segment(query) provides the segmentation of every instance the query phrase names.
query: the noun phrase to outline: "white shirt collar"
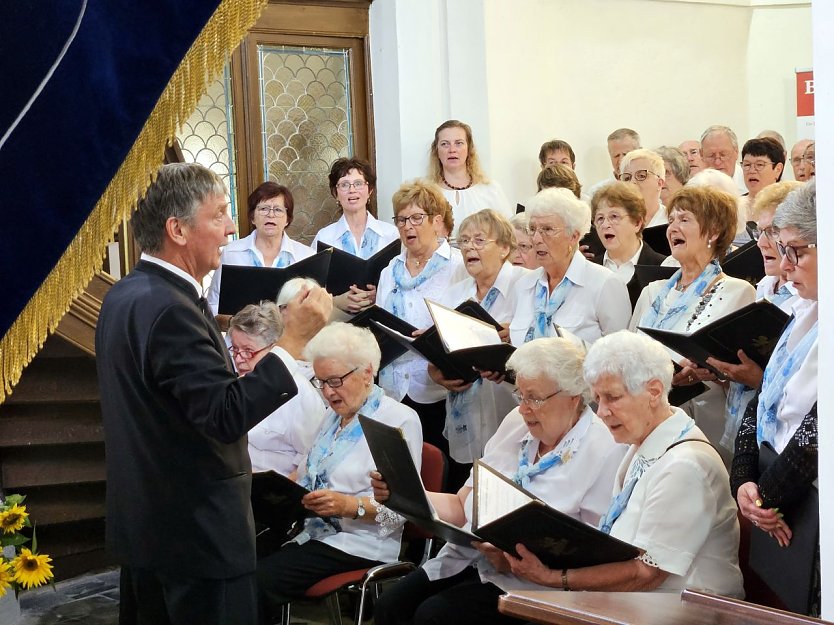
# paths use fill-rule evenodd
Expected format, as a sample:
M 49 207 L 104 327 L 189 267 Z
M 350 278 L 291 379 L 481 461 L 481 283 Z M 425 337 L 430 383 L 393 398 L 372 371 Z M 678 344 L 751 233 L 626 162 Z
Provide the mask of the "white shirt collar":
M 643 243 L 641 240 L 639 246 L 637 249 L 636 253 L 627 261 L 618 266 L 615 261 L 611 260 L 607 250 L 606 251 L 603 258 L 603 266 L 607 267 L 613 270 L 615 270 L 619 267 L 630 263 L 634 265 L 638 264 L 638 260 L 643 248 Z
M 166 261 L 159 258 L 143 252 L 140 257 L 140 259 L 157 265 L 184 279 L 194 287 L 198 297 L 203 297 L 203 287 L 195 278 L 180 268 Z

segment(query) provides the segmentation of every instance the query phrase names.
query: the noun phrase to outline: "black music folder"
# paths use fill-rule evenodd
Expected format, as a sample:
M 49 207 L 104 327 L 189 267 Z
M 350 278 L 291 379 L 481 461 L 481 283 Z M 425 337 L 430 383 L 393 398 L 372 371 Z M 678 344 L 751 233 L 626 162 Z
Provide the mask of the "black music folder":
M 671 255 L 671 247 L 666 235 L 668 224 L 662 224 L 660 225 L 644 228 L 642 235 L 643 241 L 647 243 L 653 250 L 662 255 L 668 256 Z
M 711 356 L 725 362 L 740 364 L 737 353 L 740 348 L 754 361 L 764 369 L 773 350 L 789 318 L 780 308 L 765 300 L 759 300 L 712 322 L 691 333 L 685 333 L 639 326 L 638 329 L 659 341 L 672 350 L 703 367 L 710 369 L 720 378 L 723 374 L 705 362 Z
M 275 268 L 229 265 L 223 265 L 219 297 L 218 314 L 234 315 L 248 304 L 256 304 L 265 300 L 275 301 L 283 285 L 290 280 L 298 277 L 311 278 L 321 285 L 325 284 L 332 255 L 329 249 L 282 268 Z
M 410 337 L 416 328 L 410 324 L 377 305 L 373 305 L 350 318 L 347 322 L 353 325 L 369 329 L 374 335 L 382 353 L 380 368 L 383 368 L 398 358 L 407 351 L 406 347 L 392 338 L 390 334 L 380 329 L 380 325 L 386 326 L 405 336 Z
M 530 550 L 547 566 L 554 569 L 577 568 L 612 562 L 625 561 L 639 556 L 640 550 L 633 546 L 553 508 L 481 460 L 476 460 L 474 465 L 473 532 L 483 540 L 491 543 L 504 551 L 517 556 L 516 545 L 520 543 Z
M 668 280 L 680 268 L 675 266 L 647 265 L 637 264 L 635 267 L 635 276 L 642 290 L 650 283 L 659 280 Z
M 368 284 L 377 286 L 382 271 L 401 251 L 401 241 L 397 239 L 384 247 L 367 259 L 364 259 L 321 242 L 317 243 L 318 251 L 332 250 L 333 255 L 324 286 L 331 294 L 339 295 L 349 290 L 353 284 L 362 289 L 366 289 Z
M 306 509 L 301 502 L 302 498 L 311 491 L 283 475 L 271 470 L 263 472 L 252 473 L 251 499 L 254 516 L 257 522 L 272 527 L 283 527 L 290 521 L 300 520 L 306 517 L 311 517 L 316 515 Z
M 722 270 L 728 275 L 734 277 L 745 280 L 755 286 L 765 276 L 764 261 L 761 251 L 757 245 L 757 241 L 749 241 L 727 255 L 721 263 Z
M 378 472 L 382 474 L 389 487 L 390 497 L 383 505 L 398 513 L 417 526 L 453 544 L 470 546 L 471 542 L 479 540 L 477 536 L 455 525 L 440 519 L 431 505 L 401 429 L 386 425 L 360 414 L 358 418 Z

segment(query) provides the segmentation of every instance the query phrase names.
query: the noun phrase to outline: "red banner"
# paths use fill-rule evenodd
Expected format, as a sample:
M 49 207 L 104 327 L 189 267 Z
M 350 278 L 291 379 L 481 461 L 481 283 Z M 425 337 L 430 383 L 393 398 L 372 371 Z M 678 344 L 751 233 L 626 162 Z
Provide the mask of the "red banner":
M 814 116 L 814 79 L 812 70 L 796 71 L 796 78 L 797 110 L 797 117 L 801 117 Z

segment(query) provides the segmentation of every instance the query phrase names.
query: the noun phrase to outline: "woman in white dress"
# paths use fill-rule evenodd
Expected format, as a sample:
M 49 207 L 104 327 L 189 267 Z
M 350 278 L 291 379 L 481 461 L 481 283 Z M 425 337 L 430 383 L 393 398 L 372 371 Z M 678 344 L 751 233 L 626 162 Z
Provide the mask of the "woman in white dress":
M 465 217 L 485 208 L 492 208 L 509 219 L 512 215 L 511 206 L 498 182 L 488 180 L 481 168 L 475 147 L 470 126 L 458 120 L 448 120 L 437 128 L 429 153 L 429 179 L 438 185 L 452 208 L 455 223 L 460 224 Z M 456 236 L 456 231 L 452 231 L 452 236 Z
M 595 526 L 609 504 L 615 472 L 626 451 L 625 446 L 617 445 L 605 426 L 587 405 L 588 389 L 582 377 L 583 351 L 567 339 L 544 337 L 523 345 L 511 357 L 507 365 L 516 373 L 518 406 L 509 413 L 487 445 L 483 461 L 556 509 L 578 520 Z M 391 625 L 447 623 L 489 625 L 519 622 L 498 612 L 497 597 L 511 589 L 547 589 L 527 582 L 511 574 L 503 553 L 485 542 L 477 548 L 446 544 L 437 555 L 384 593 L 376 602 L 374 618 L 375 625 Z M 473 504 L 473 482 L 471 478 L 456 494 L 427 493 L 441 518 L 468 529 L 471 525 Z M 390 494 L 383 477 L 376 472 L 373 484 L 376 501 L 384 502 Z
M 315 254 L 313 249 L 290 238 L 284 230 L 292 224 L 294 211 L 294 202 L 292 194 L 287 187 L 269 181 L 261 184 L 251 193 L 247 201 L 248 218 L 254 230 L 248 236 L 230 243 L 225 246 L 221 255 L 221 266 L 215 269 L 207 295 L 208 304 L 216 316 L 218 308 L 223 264 L 258 267 L 284 267 Z M 221 327 L 225 326 L 229 319 L 220 319 Z
M 673 258 L 682 266 L 670 279 L 652 282 L 644 288 L 636 304 L 630 326 L 633 330 L 639 326 L 672 330 L 678 332 L 691 332 L 746 305 L 755 301 L 755 289 L 746 281 L 728 276 L 722 272 L 720 262 L 733 240 L 737 216 L 735 199 L 729 194 L 710 187 L 684 187 L 673 197 L 668 209 L 669 223 L 667 234 Z M 709 390 L 682 406 L 692 417 L 711 442 L 718 445 L 724 432 L 726 422 L 725 415 L 726 389 L 709 370 L 700 368 L 670 351 L 671 358 L 684 368 L 674 376 L 673 384 L 681 386 L 703 381 L 708 383 Z M 726 462 L 730 461 L 731 455 L 726 448 L 720 450 Z
M 669 405 L 667 398 L 674 369 L 665 349 L 647 336 L 624 331 L 600 339 L 589 350 L 584 363 L 585 378 L 598 405 L 597 413 L 617 442 L 630 445 L 614 479 L 613 498 L 599 525 L 601 530 L 644 551 L 640 556 L 631 560 L 572 569 L 551 570 L 521 544 L 517 548 L 520 558 L 505 554 L 513 573 L 530 582 L 566 590 L 661 592 L 678 593 L 687 587 L 731 597 L 743 597 L 742 575 L 738 563 L 739 527 L 736 508 L 730 492 L 728 474 L 719 456 L 687 413 Z
M 375 191 L 376 175 L 371 165 L 362 159 L 354 158 L 340 158 L 333 163 L 329 175 L 330 191 L 342 212 L 339 220 L 319 230 L 310 246 L 317 251 L 319 242 L 365 259 L 369 258 L 393 241 L 399 239 L 399 232 L 394 225 L 377 219 L 368 208 L 370 198 Z M 352 285 L 350 290 L 343 294 L 334 294 L 334 304 L 345 312 L 356 313 L 374 304 L 376 296 L 376 287 L 372 285 Z
M 512 345 L 519 346 L 531 339 L 557 335 L 559 331 L 566 330 L 588 344 L 606 334 L 625 328 L 631 315 L 631 306 L 625 284 L 609 270 L 589 261 L 579 250 L 579 240 L 591 229 L 590 209 L 586 203 L 576 198 L 570 190 L 563 188 L 549 188 L 541 191 L 530 201 L 526 211 L 529 216 L 529 233 L 532 239 L 540 268 L 516 281 L 516 308 L 510 324 L 510 337 Z

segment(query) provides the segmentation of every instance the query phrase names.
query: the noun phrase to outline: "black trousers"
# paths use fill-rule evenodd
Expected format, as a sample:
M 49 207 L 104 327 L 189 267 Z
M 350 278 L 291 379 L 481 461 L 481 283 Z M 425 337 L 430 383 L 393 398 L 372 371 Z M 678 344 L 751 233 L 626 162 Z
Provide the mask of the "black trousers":
M 257 573 L 257 589 L 260 617 L 264 623 L 275 622 L 269 619 L 279 613 L 282 605 L 302 596 L 310 586 L 332 575 L 349 571 L 378 565 L 380 562 L 361 558 L 342 551 L 317 540 L 310 540 L 302 545 L 292 542 L 258 562 Z
M 498 613 L 498 597 L 505 593 L 494 584 L 481 582 L 476 569 L 469 567 L 460 573 L 448 578 L 430 581 L 422 569 L 413 572 L 385 591 L 375 603 L 374 625 L 515 625 L 523 621 Z
M 255 625 L 257 621 L 257 608 L 255 576 L 251 574 L 229 579 L 206 579 L 185 577 L 180 574 L 163 573 L 156 570 L 122 567 L 120 581 L 120 608 L 119 625 L 192 625 L 198 623 L 202 625 Z
M 417 412 L 421 422 L 424 442 L 437 446 L 446 456 L 448 469 L 445 492 L 455 494 L 464 484 L 468 478 L 472 467 L 472 464 L 462 464 L 452 460 L 449 451 L 448 441 L 443 434 L 446 418 L 446 411 L 445 400 L 428 404 L 418 403 L 406 395 L 401 402 Z

